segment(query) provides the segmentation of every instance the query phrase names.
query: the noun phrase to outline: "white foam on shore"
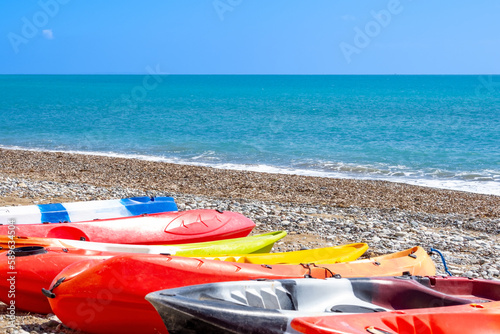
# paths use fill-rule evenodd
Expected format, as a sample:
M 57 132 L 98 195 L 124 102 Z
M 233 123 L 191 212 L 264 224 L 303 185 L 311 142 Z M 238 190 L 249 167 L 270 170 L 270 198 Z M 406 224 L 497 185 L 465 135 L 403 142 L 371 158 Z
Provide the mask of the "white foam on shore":
M 251 164 L 217 163 L 194 162 L 173 157 L 171 158 L 147 155 L 135 154 L 128 154 L 112 152 L 83 151 L 71 150 L 56 150 L 33 148 L 27 148 L 15 146 L 6 146 L 0 145 L 1 149 L 41 152 L 64 153 L 95 156 L 134 159 L 157 162 L 162 162 L 183 165 L 209 167 L 221 169 L 280 174 L 320 177 L 343 179 L 376 180 L 408 184 L 432 188 L 454 190 L 475 193 L 500 196 L 500 180 L 496 181 L 473 181 L 454 179 L 429 179 L 421 177 L 410 177 L 385 175 L 361 174 L 333 171 L 326 171 L 310 169 L 281 167 L 262 164 Z

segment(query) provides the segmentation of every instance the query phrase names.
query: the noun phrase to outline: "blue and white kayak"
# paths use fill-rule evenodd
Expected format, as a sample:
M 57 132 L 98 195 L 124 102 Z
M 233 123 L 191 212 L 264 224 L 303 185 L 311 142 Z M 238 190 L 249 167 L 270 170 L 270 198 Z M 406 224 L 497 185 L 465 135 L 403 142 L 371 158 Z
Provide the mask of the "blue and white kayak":
M 25 224 L 48 223 L 70 222 L 87 221 L 97 219 L 105 219 L 122 217 L 137 216 L 143 214 L 148 214 L 164 212 L 177 211 L 177 205 L 172 197 L 144 197 L 146 196 L 111 200 L 100 200 L 92 201 L 36 205 L 7 207 L 0 207 L 0 224 Z

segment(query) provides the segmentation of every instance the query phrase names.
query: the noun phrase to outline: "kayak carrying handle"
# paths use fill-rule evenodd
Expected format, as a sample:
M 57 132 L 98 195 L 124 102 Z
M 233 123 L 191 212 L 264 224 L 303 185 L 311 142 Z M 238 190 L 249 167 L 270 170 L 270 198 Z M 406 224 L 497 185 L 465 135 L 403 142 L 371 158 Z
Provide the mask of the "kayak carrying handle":
M 64 281 L 66 277 L 61 277 L 61 278 L 56 281 L 56 282 L 50 290 L 48 290 L 44 288 L 41 289 L 43 295 L 44 294 L 47 298 L 54 299 L 56 296 L 54 292 L 53 294 L 53 290 L 57 287 Z
M 447 266 L 446 261 L 443 254 L 440 251 L 433 248 L 431 248 L 430 251 L 431 255 L 434 252 L 440 255 L 441 259 L 442 260 L 445 272 L 450 276 L 453 276 L 450 271 L 449 271 Z
M 57 296 L 52 292 L 51 291 L 44 288 L 41 289 L 41 290 L 44 295 L 48 298 L 53 299 Z
M 378 329 L 372 326 L 369 327 L 365 329 L 368 333 L 375 334 L 392 334 L 394 333 L 390 332 L 384 330 Z

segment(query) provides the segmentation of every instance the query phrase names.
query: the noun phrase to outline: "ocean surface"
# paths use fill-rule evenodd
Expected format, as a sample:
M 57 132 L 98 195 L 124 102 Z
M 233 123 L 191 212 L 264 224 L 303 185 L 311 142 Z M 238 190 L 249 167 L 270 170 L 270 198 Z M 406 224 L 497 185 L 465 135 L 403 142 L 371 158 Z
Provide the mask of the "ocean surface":
M 500 195 L 500 76 L 255 76 L 79 75 L 52 76 L 48 75 L 2 75 L 0 79 L 0 147 L 52 151 L 79 152 L 236 169 L 343 178 L 378 179 L 442 188 Z

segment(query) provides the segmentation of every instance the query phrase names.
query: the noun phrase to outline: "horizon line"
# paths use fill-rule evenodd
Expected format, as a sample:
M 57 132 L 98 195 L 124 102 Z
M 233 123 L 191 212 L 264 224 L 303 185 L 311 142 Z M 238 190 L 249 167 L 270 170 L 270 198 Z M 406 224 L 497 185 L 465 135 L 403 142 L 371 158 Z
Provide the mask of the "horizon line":
M 399 73 L 393 74 L 385 73 L 375 74 L 371 73 L 361 74 L 335 74 L 331 73 L 327 74 L 308 73 L 296 74 L 262 73 L 255 74 L 249 73 L 233 73 L 231 74 L 217 73 L 195 74 L 183 73 L 172 74 L 166 73 L 157 74 L 155 75 L 168 76 L 237 76 L 309 76 L 466 76 L 489 75 L 500 75 L 500 73 L 424 73 L 420 74 L 410 73 Z M 14 75 L 52 75 L 56 76 L 77 75 L 114 75 L 118 76 L 123 75 L 146 75 L 150 73 L 145 72 L 143 73 L 0 73 L 1 76 Z

